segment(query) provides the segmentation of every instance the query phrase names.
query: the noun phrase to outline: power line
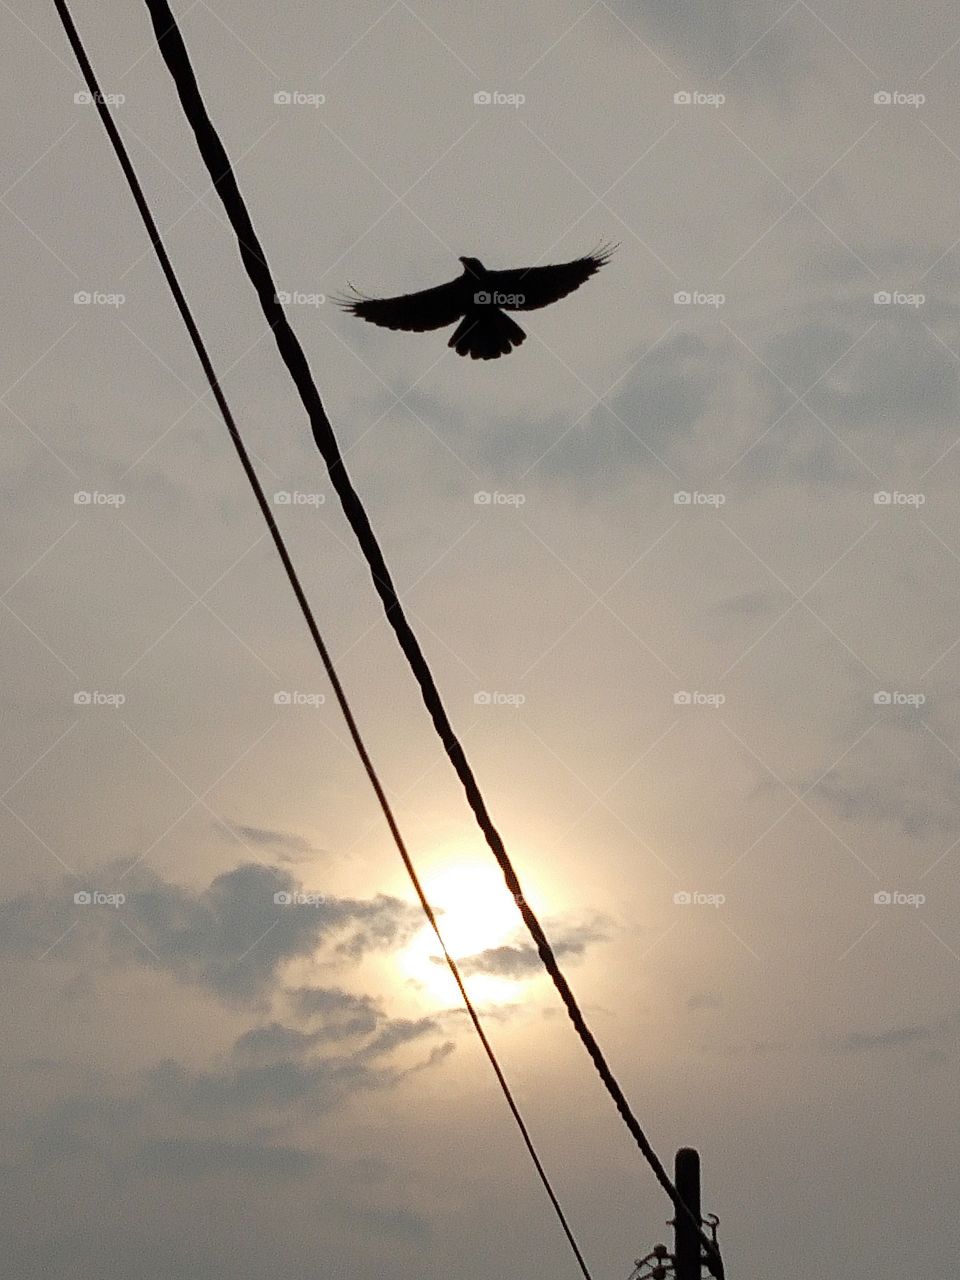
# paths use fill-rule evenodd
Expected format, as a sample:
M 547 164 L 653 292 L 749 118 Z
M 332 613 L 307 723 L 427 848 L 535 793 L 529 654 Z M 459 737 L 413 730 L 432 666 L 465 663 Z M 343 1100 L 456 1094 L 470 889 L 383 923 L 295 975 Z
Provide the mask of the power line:
M 450 721 L 425 656 L 403 610 L 381 550 L 361 500 L 352 483 L 305 354 L 281 306 L 265 254 L 240 191 L 227 153 L 207 111 L 177 21 L 167 0 L 146 0 L 158 43 L 205 164 L 236 235 L 240 256 L 309 418 L 316 445 L 324 459 L 334 489 L 366 559 L 387 618 L 418 683 L 425 704 L 486 841 L 496 859 L 539 954 L 596 1069 L 633 1138 L 677 1210 L 694 1222 L 707 1250 L 710 1270 L 717 1280 L 723 1280 L 723 1264 L 718 1250 L 682 1199 L 632 1111 L 620 1085 L 589 1028 L 537 916 L 527 902 L 515 870 Z
M 708 1267 L 717 1280 L 724 1280 L 720 1253 L 682 1199 L 632 1111 L 620 1085 L 589 1028 L 538 919 L 523 894 L 520 882 L 450 721 L 423 651 L 405 616 L 381 550 L 362 503 L 350 480 L 339 446 L 301 346 L 277 298 L 276 287 L 224 146 L 207 113 L 177 21 L 166 0 L 146 0 L 160 50 L 173 79 L 182 107 L 194 133 L 202 157 L 236 235 L 240 256 L 309 418 L 316 445 L 324 459 L 334 489 L 366 559 L 387 618 L 418 683 L 422 697 L 483 834 L 502 871 L 508 887 L 575 1028 L 628 1129 L 675 1208 L 693 1222 L 707 1250 Z
M 423 910 L 435 934 L 469 1016 L 495 1074 L 528 1151 L 585 1280 L 593 1279 L 556 1195 L 494 1051 L 466 989 L 458 966 L 446 945 L 435 914 L 423 888 L 374 765 L 359 730 L 349 702 L 251 460 L 219 381 L 125 146 L 113 122 L 88 57 L 65 0 L 53 1 L 122 169 L 166 279 L 267 526 L 328 677 L 352 739 Z

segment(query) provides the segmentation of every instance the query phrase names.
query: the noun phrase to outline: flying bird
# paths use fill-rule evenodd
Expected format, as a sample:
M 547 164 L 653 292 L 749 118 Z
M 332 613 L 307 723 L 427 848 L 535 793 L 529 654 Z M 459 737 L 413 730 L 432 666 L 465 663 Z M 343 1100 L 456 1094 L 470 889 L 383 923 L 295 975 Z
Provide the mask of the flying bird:
M 431 289 L 389 298 L 367 298 L 354 290 L 356 296 L 336 299 L 341 307 L 370 322 L 390 329 L 420 332 L 444 328 L 460 321 L 447 344 L 460 355 L 478 359 L 497 359 L 522 343 L 527 335 L 506 312 L 532 310 L 547 306 L 571 293 L 599 270 L 609 259 L 616 245 L 602 247 L 592 254 L 562 264 L 497 271 L 487 269 L 477 258 L 459 257 L 464 269 L 459 277 Z

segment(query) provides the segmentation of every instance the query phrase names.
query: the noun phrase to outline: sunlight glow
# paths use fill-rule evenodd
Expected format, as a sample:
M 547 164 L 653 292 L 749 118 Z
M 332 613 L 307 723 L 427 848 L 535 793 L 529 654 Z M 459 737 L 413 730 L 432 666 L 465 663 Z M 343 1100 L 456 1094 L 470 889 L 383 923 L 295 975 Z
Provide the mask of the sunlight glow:
M 454 958 L 460 960 L 506 945 L 520 945 L 521 919 L 512 895 L 508 892 L 499 869 L 486 863 L 457 861 L 425 876 L 424 888 L 436 911 L 445 942 Z M 432 998 L 457 1003 L 460 997 L 431 928 L 425 924 L 402 954 L 400 960 L 402 970 L 413 983 L 423 988 Z M 484 1003 L 506 1003 L 518 997 L 527 980 L 483 973 L 463 974 L 470 997 Z

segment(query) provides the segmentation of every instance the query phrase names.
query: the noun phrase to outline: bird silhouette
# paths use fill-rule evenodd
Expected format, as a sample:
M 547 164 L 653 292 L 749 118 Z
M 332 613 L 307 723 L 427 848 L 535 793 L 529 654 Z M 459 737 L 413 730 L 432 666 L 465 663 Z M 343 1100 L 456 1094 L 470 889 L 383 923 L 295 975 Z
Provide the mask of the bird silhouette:
M 367 298 L 354 290 L 356 296 L 335 299 L 342 308 L 363 319 L 389 329 L 421 332 L 443 328 L 460 321 L 447 344 L 461 356 L 487 360 L 506 355 L 525 340 L 526 334 L 506 312 L 532 310 L 552 304 L 578 288 L 608 261 L 616 246 L 603 246 L 593 253 L 567 263 L 499 271 L 487 269 L 477 258 L 459 257 L 464 269 L 460 276 L 434 288 L 388 298 Z

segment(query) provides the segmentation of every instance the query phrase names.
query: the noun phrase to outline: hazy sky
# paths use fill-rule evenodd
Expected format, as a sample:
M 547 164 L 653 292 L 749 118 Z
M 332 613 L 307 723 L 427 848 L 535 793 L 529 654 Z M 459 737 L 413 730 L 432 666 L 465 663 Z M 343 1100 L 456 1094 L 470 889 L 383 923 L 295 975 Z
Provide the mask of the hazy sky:
M 698 1145 L 731 1280 L 944 1276 L 960 1247 L 955 1211 L 960 980 L 960 522 L 957 517 L 960 212 L 960 20 L 954 6 L 709 0 L 506 4 L 180 0 L 184 37 L 362 496 L 502 833 L 594 1027 L 658 1151 Z M 3 4 L 6 139 L 0 208 L 8 317 L 2 346 L 4 731 L 0 809 L 7 858 L 0 910 L 3 1176 L 0 1246 L 18 1280 L 306 1280 L 318 1276 L 478 1280 L 576 1275 L 572 1258 L 434 951 L 182 327 L 51 5 Z M 669 1206 L 621 1125 L 528 948 L 388 630 L 175 99 L 143 4 L 77 0 L 75 15 L 269 493 L 302 575 L 376 761 L 596 1280 L 619 1280 L 668 1230 Z M 480 365 L 447 350 L 447 335 L 378 331 L 320 300 L 347 287 L 397 294 L 451 278 L 463 253 L 500 268 L 570 258 L 619 240 L 614 262 L 570 299 L 524 320 L 530 340 L 509 358 Z

